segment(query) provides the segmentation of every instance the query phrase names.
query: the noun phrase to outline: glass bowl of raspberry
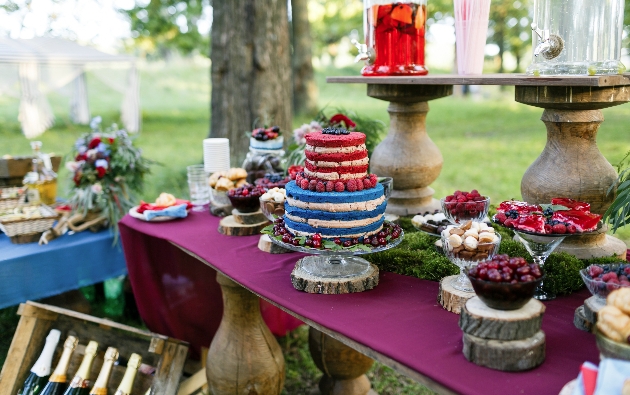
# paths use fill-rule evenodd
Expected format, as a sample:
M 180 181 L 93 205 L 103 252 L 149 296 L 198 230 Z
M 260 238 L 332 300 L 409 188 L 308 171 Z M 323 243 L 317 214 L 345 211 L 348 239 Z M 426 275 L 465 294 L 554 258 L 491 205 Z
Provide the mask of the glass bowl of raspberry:
M 228 197 L 233 207 L 242 213 L 252 213 L 258 211 L 260 208 L 260 203 L 259 198 L 265 193 L 265 189 L 259 186 L 245 185 L 245 186 L 233 189 L 228 192 Z
M 473 190 L 470 192 L 455 191 L 455 193 L 440 200 L 442 211 L 449 221 L 454 224 L 460 224 L 469 221 L 473 221 L 477 222 L 482 221 L 486 218 L 490 202 L 490 198 L 479 194 L 477 190 Z
M 584 269 L 580 270 L 580 274 L 586 286 L 592 294 L 603 301 L 614 290 L 624 287 L 630 287 L 630 264 L 624 263 L 613 263 L 615 264 L 591 265 Z

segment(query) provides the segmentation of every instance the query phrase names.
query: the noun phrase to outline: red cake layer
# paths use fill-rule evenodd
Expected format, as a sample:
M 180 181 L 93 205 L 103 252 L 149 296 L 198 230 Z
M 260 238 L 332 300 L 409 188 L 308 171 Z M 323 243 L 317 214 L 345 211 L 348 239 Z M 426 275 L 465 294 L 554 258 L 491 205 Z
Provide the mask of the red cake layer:
M 350 153 L 317 153 L 307 150 L 306 149 L 305 155 L 309 160 L 314 161 L 340 162 L 356 160 L 362 159 L 368 157 L 368 150 L 363 150 L 357 151 Z M 313 133 L 309 133 L 308 135 Z
M 312 172 L 327 173 L 332 173 L 334 172 L 340 174 L 345 174 L 350 173 L 354 174 L 367 172 L 369 165 L 357 166 L 347 166 L 325 167 L 318 167 L 307 161 L 305 163 L 305 167 Z
M 366 138 L 365 134 L 358 132 L 352 132 L 346 135 L 324 134 L 320 131 L 308 133 L 305 137 L 307 144 L 320 147 L 343 147 L 359 145 L 365 143 Z

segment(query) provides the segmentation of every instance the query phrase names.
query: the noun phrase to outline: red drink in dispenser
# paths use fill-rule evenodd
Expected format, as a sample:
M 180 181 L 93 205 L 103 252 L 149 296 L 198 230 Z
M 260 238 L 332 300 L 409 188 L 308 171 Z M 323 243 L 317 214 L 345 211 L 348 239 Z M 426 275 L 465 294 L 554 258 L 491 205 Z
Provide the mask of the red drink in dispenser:
M 412 75 L 426 75 L 428 71 L 425 66 L 424 61 L 426 16 L 426 0 L 380 4 L 373 4 L 383 2 L 378 0 L 366 1 L 367 5 L 364 16 L 365 32 L 367 50 L 369 55 L 367 64 L 360 73 L 365 76 Z

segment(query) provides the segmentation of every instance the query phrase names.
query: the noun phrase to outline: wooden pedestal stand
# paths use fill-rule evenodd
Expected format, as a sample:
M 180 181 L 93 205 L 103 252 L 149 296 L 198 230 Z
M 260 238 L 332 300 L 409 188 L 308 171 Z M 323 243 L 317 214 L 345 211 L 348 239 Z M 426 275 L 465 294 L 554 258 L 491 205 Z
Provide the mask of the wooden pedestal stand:
M 336 279 L 314 276 L 301 268 L 301 258 L 297 263 L 291 274 L 291 280 L 295 289 L 309 293 L 324 294 L 343 294 L 361 292 L 372 289 L 378 285 L 379 279 L 379 271 L 378 267 L 370 263 L 370 269 L 364 274 L 360 276 L 347 278 L 336 278 Z
M 260 238 L 258 243 L 258 247 L 261 251 L 266 252 L 273 254 L 279 254 L 292 252 L 292 251 L 273 243 L 269 235 L 263 234 Z
M 365 374 L 373 364 L 374 360 L 358 352 L 335 339 L 311 327 L 309 331 L 309 349 L 316 366 L 324 373 L 319 383 L 319 395 L 361 395 L 376 394 L 371 390 L 371 384 Z
M 260 316 L 259 298 L 220 273 L 217 273 L 217 281 L 221 286 L 224 304 L 223 317 L 220 326 L 211 343 L 207 358 L 206 372 L 209 389 L 212 394 L 219 395 L 280 394 L 284 385 L 285 375 L 285 363 L 280 346 Z
M 232 215 L 226 217 L 221 220 L 218 230 L 221 234 L 232 236 L 247 236 L 257 234 L 259 234 L 261 230 L 269 224 L 269 222 L 260 210 L 253 213 L 242 213 L 236 209 L 232 210 Z
M 461 312 L 459 324 L 464 333 L 463 338 L 463 353 L 468 360 L 478 365 L 504 371 L 521 371 L 533 368 L 541 364 L 545 358 L 545 334 L 540 330 L 545 307 L 541 302 L 532 299 L 524 306 L 517 310 L 507 311 L 491 309 L 476 296 L 467 301 Z
M 370 161 L 371 171 L 379 176 L 394 177 L 394 189 L 388 202 L 386 212 L 402 216 L 408 216 L 427 211 L 433 211 L 441 207 L 439 201 L 433 198 L 434 190 L 428 186 L 435 181 L 439 175 L 443 164 L 442 154 L 427 134 L 425 124 L 426 116 L 429 110 L 428 101 L 451 95 L 453 91 L 452 85 L 384 85 L 368 84 L 368 96 L 389 102 L 390 128 L 387 137 L 375 148 Z
M 517 86 L 515 93 L 516 101 L 545 109 L 541 119 L 545 123 L 547 130 L 547 143 L 539 158 L 529 167 L 522 179 L 521 188 L 523 200 L 532 203 L 548 203 L 554 197 L 567 197 L 591 203 L 591 212 L 603 214 L 613 201 L 616 194 L 608 192 L 609 187 L 614 184 L 618 174 L 599 150 L 596 143 L 596 136 L 600 125 L 604 120 L 601 109 L 618 105 L 630 101 L 630 87 L 622 86 L 587 87 L 577 86 L 547 87 L 525 86 Z M 627 248 L 623 242 L 605 234 L 607 226 L 595 234 L 584 236 L 568 236 L 557 249 L 584 259 L 599 257 L 616 256 L 624 260 Z
M 466 292 L 455 289 L 451 284 L 452 281 L 458 277 L 458 275 L 454 275 L 443 278 L 440 282 L 439 291 L 437 301 L 442 307 L 448 311 L 456 314 L 460 314 L 461 310 L 469 299 L 475 296 L 475 292 Z
M 601 299 L 593 296 L 587 299 L 586 298 L 584 305 L 577 308 L 575 313 L 574 320 L 574 325 L 579 329 L 589 332 L 591 332 L 597 321 L 597 315 L 600 309 L 605 306 L 605 299 Z

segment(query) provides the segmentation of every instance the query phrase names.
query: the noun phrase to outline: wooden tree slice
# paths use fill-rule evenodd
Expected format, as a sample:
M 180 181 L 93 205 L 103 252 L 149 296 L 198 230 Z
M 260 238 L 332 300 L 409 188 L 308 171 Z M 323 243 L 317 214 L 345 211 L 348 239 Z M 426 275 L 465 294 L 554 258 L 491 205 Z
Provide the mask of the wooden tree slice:
M 522 371 L 534 368 L 542 363 L 545 358 L 545 337 L 544 332 L 538 331 L 535 335 L 527 339 L 506 341 L 484 339 L 464 333 L 463 338 L 463 353 L 466 359 L 478 365 L 483 366 L 502 371 Z
M 594 324 L 586 319 L 584 311 L 584 306 L 582 305 L 577 308 L 574 314 L 574 326 L 582 331 L 591 332 Z
M 437 300 L 442 307 L 448 311 L 459 315 L 462 308 L 469 299 L 475 296 L 475 292 L 466 292 L 460 291 L 454 288 L 450 283 L 459 275 L 447 276 L 441 280 Z
M 545 307 L 542 303 L 532 298 L 526 305 L 519 309 L 507 311 L 492 309 L 482 302 L 480 298 L 476 296 L 467 301 L 461 311 L 459 322 L 460 328 L 466 333 L 473 336 L 485 339 L 506 340 L 518 340 L 528 338 L 532 336 L 540 330 Z
M 333 279 L 314 276 L 308 273 L 301 268 L 301 260 L 299 260 L 291 274 L 291 280 L 295 289 L 309 293 L 324 294 L 343 294 L 361 292 L 375 288 L 378 284 L 379 280 L 379 270 L 377 266 L 370 264 L 370 268 L 365 274 L 356 277 Z
M 267 252 L 273 254 L 279 254 L 292 252 L 292 250 L 289 250 L 278 245 L 273 243 L 269 235 L 264 234 L 259 238 L 258 248 L 262 251 Z
M 221 220 L 218 229 L 219 233 L 230 236 L 247 236 L 257 234 L 259 234 L 262 229 L 270 223 L 267 221 L 256 224 L 245 225 L 240 223 L 236 222 L 233 216 L 227 216 Z
M 44 232 L 36 232 L 34 233 L 24 234 L 12 236 L 10 237 L 10 241 L 14 244 L 25 244 L 29 243 L 38 242 L 41 237 L 43 233 Z
M 242 213 L 236 209 L 232 209 L 232 215 L 235 221 L 241 224 L 249 225 L 262 223 L 268 221 L 260 209 L 258 211 L 251 213 Z
M 223 206 L 216 205 L 211 203 L 210 208 L 210 213 L 215 216 L 220 217 L 225 217 L 231 215 L 233 208 L 231 205 Z
M 584 307 L 584 315 L 587 321 L 593 324 L 597 323 L 597 315 L 599 311 L 606 305 L 606 300 L 595 296 L 593 296 L 585 300 Z

